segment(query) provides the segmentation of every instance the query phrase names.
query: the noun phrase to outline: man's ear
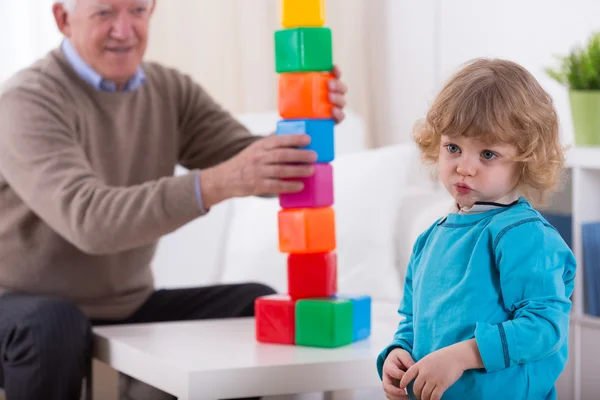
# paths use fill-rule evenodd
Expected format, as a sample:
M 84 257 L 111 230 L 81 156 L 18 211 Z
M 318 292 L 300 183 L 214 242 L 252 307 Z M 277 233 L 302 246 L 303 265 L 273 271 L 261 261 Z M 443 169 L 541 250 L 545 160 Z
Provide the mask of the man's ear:
M 70 37 L 71 33 L 70 25 L 69 20 L 69 14 L 61 3 L 54 3 L 52 9 L 56 24 L 59 31 L 66 37 Z
M 153 2 L 152 3 L 150 10 L 150 15 L 152 15 L 156 7 L 156 4 L 158 0 L 149 0 Z

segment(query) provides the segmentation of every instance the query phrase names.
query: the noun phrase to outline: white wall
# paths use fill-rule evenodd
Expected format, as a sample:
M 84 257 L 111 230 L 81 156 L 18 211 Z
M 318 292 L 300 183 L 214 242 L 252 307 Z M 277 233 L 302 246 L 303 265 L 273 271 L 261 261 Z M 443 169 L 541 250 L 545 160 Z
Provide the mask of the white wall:
M 157 2 L 156 10 L 151 22 L 150 39 L 148 44 L 147 59 L 154 60 L 177 68 L 198 81 L 218 101 L 234 112 L 243 112 L 270 111 L 276 99 L 276 76 L 274 72 L 273 43 L 272 35 L 277 27 L 278 19 L 274 5 L 270 0 L 254 0 L 250 1 L 230 0 L 162 0 Z
M 277 75 L 275 71 L 273 34 L 277 29 L 281 29 L 279 0 L 179 0 L 169 2 L 159 0 L 152 24 L 148 53 L 148 58 L 173 66 L 189 74 L 204 86 L 216 100 L 235 113 L 258 112 L 270 112 L 277 109 Z M 387 69 L 391 64 L 388 60 L 387 48 L 382 45 L 385 29 L 384 21 L 389 9 L 397 0 L 326 0 L 326 26 L 332 29 L 334 62 L 341 67 L 344 81 L 351 87 L 347 99 L 347 109 L 357 112 L 370 128 L 367 140 L 370 144 L 379 145 L 386 144 L 379 132 L 390 132 L 387 111 Z
M 382 22 L 387 26 L 385 38 L 387 50 L 389 54 L 388 83 L 386 90 L 389 121 L 387 133 L 385 137 L 386 144 L 391 143 L 401 143 L 410 140 L 410 134 L 415 120 L 425 115 L 428 105 L 436 90 L 438 61 L 437 56 L 436 31 L 437 27 L 436 0 L 422 0 L 415 2 L 404 0 L 391 1 L 387 6 L 386 20 Z
M 502 1 L 482 0 L 432 0 L 416 3 L 401 0 L 395 4 L 389 18 L 393 23 L 390 27 L 390 52 L 397 54 L 394 61 L 397 65 L 398 74 L 392 78 L 390 103 L 397 111 L 393 123 L 394 129 L 393 142 L 405 141 L 416 117 L 423 116 L 424 111 L 433 98 L 433 92 L 462 64 L 475 57 L 496 57 L 507 58 L 520 63 L 536 76 L 553 98 L 561 119 L 564 142 L 571 143 L 572 131 L 570 111 L 566 89 L 548 78 L 543 71 L 543 67 L 555 65 L 554 55 L 564 55 L 575 45 L 584 43 L 593 30 L 600 30 L 600 0 L 526 0 L 506 0 Z
M 16 71 L 26 67 L 39 58 L 44 56 L 47 52 L 59 45 L 62 36 L 56 28 L 51 9 L 53 0 L 0 0 L 0 83 L 12 75 Z
M 561 118 L 565 141 L 570 143 L 572 136 L 571 118 L 566 89 L 544 76 L 543 67 L 553 64 L 553 54 L 566 54 L 573 45 L 583 43 L 593 30 L 600 30 L 600 0 L 504 0 L 422 0 L 418 2 L 403 0 L 328 0 L 328 23 L 334 30 L 337 59 L 345 72 L 345 80 L 350 83 L 349 99 L 350 107 L 373 122 L 367 125 L 375 132 L 370 143 L 378 146 L 409 141 L 412 127 L 416 119 L 423 117 L 440 84 L 464 62 L 479 56 L 505 57 L 521 63 L 533 73 L 554 98 Z M 158 3 L 159 8 L 152 25 L 149 57 L 173 64 L 196 77 L 220 100 L 235 111 L 266 111 L 274 108 L 276 94 L 272 58 L 272 32 L 278 28 L 278 15 L 270 0 L 253 0 L 250 6 L 243 0 L 177 0 L 177 7 L 165 0 Z M 3 56 L 0 66 L 0 82 L 18 69 L 24 67 L 57 45 L 60 39 L 51 15 L 51 0 L 0 1 L 0 52 Z

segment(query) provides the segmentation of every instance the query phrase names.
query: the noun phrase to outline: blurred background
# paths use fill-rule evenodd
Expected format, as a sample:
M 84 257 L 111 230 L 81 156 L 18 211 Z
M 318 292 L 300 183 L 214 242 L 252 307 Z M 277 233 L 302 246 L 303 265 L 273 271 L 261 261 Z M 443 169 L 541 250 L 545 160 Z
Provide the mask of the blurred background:
M 366 146 L 377 147 L 409 141 L 411 129 L 416 119 L 423 116 L 430 102 L 444 80 L 463 63 L 480 56 L 508 58 L 522 64 L 536 76 L 554 99 L 561 118 L 564 142 L 572 142 L 572 128 L 567 89 L 550 79 L 543 68 L 556 65 L 554 55 L 566 55 L 572 47 L 584 44 L 594 30 L 600 29 L 600 2 L 596 0 L 506 0 L 502 2 L 487 0 L 326 0 L 326 23 L 333 31 L 334 62 L 339 65 L 349 89 L 349 109 L 364 119 L 367 129 Z M 147 59 L 160 61 L 189 73 L 227 108 L 236 113 L 267 112 L 276 109 L 276 75 L 274 67 L 273 32 L 279 28 L 279 0 L 159 0 L 152 24 Z M 61 38 L 55 27 L 51 12 L 52 0 L 0 0 L 0 55 L 0 82 L 60 43 Z
M 336 216 L 339 222 L 340 286 L 344 290 L 369 293 L 391 301 L 395 306 L 385 308 L 395 313 L 407 262 L 415 237 L 449 207 L 439 190 L 425 185 L 426 178 L 415 171 L 418 165 L 411 139 L 412 126 L 422 116 L 445 80 L 463 64 L 477 57 L 500 57 L 520 63 L 532 73 L 553 98 L 561 121 L 561 135 L 565 145 L 575 144 L 573 124 L 568 87 L 552 79 L 544 69 L 561 66 L 556 56 L 566 56 L 576 47 L 584 47 L 593 33 L 600 31 L 600 0 L 326 0 L 326 26 L 332 29 L 334 63 L 338 65 L 349 88 L 347 111 L 350 117 L 336 131 Z M 189 74 L 229 111 L 254 123 L 266 121 L 265 128 L 274 130 L 277 107 L 277 75 L 275 71 L 273 33 L 280 28 L 279 0 L 158 0 L 152 22 L 147 59 L 160 62 Z M 559 384 L 559 399 L 591 400 L 600 398 L 600 381 L 596 375 L 600 362 L 600 174 L 600 89 L 591 87 L 596 99 L 580 108 L 579 131 L 589 133 L 593 147 L 576 146 L 568 153 L 567 186 L 553 201 L 552 214 L 546 214 L 574 250 L 580 268 L 575 293 L 569 362 Z M 162 240 L 154 264 L 157 286 L 165 287 L 245 280 L 261 280 L 285 290 L 284 256 L 276 250 L 278 200 L 248 198 L 225 202 L 212 209 L 211 213 Z M 51 10 L 53 0 L 0 0 L 0 83 L 59 45 L 62 38 L 55 26 Z M 588 51 L 596 56 L 596 65 L 587 78 L 600 86 L 600 38 Z M 203 243 L 201 267 L 197 258 L 198 243 Z

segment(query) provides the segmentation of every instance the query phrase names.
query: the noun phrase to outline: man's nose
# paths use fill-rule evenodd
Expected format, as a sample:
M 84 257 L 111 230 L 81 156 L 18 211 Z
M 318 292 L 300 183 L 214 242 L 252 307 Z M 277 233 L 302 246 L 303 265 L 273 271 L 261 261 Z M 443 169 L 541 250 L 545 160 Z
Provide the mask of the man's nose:
M 122 40 L 127 39 L 132 35 L 133 30 L 132 23 L 131 19 L 127 13 L 121 13 L 115 21 L 114 21 L 111 32 L 111 37 L 113 38 Z
M 473 160 L 473 157 L 463 156 L 459 161 L 457 167 L 457 173 L 462 176 L 475 176 L 477 168 L 476 165 L 477 160 Z

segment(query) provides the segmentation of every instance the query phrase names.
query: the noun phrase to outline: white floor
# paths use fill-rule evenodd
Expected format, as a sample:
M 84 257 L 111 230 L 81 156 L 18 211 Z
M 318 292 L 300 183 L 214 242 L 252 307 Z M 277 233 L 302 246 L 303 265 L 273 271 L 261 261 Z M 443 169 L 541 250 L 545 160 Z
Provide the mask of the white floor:
M 339 392 L 332 398 L 327 398 L 321 393 L 308 393 L 295 395 L 277 396 L 269 396 L 264 398 L 264 400 L 381 400 L 385 400 L 386 398 L 382 388 L 358 390 L 351 392 Z
M 322 393 L 308 393 L 296 395 L 274 396 L 265 397 L 264 400 L 374 400 L 385 399 L 382 389 L 371 389 L 355 391 L 352 393 L 343 392 L 338 395 L 333 399 L 326 399 Z M 0 400 L 6 400 L 2 390 L 0 388 Z

